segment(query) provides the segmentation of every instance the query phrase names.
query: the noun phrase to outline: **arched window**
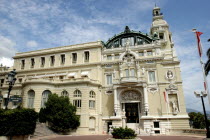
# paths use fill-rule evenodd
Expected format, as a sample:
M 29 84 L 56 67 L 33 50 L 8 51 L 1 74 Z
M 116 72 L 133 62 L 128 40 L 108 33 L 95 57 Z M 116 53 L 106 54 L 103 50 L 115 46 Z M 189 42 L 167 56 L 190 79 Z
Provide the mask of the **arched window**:
M 61 96 L 68 97 L 69 95 L 69 93 L 65 90 L 64 89 L 61 93 Z
M 45 103 L 47 102 L 49 94 L 51 94 L 51 91 L 47 90 L 45 90 L 42 94 L 42 96 L 41 107 L 45 107 Z
M 95 92 L 94 91 L 90 91 L 89 96 L 91 98 L 95 98 Z
M 74 93 L 74 97 L 81 97 L 82 95 L 80 90 L 75 90 Z
M 90 100 L 89 101 L 89 108 L 91 109 L 95 109 L 95 96 L 96 96 L 94 91 L 90 91 L 89 96 Z
M 30 90 L 29 92 L 28 90 L 28 108 L 34 108 L 34 102 L 35 94 L 34 90 Z
M 82 94 L 80 90 L 75 90 L 74 93 L 73 97 L 74 95 L 75 99 L 73 101 L 73 105 L 77 107 L 77 108 L 81 108 L 81 100 Z

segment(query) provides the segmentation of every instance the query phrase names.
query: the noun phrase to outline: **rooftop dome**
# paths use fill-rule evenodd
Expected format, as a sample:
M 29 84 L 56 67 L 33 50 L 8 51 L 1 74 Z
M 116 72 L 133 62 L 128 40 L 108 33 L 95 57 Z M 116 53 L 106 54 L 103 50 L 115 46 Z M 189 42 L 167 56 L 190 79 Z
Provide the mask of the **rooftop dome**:
M 145 34 L 139 31 L 140 32 L 131 30 L 130 29 L 128 26 L 126 26 L 124 31 L 116 35 L 115 35 L 111 38 L 105 43 L 105 47 L 108 49 L 114 47 L 114 48 L 125 47 L 125 44 L 128 39 L 130 40 L 130 44 L 131 46 L 145 44 L 151 44 L 151 43 L 153 40 L 153 38 L 147 34 Z

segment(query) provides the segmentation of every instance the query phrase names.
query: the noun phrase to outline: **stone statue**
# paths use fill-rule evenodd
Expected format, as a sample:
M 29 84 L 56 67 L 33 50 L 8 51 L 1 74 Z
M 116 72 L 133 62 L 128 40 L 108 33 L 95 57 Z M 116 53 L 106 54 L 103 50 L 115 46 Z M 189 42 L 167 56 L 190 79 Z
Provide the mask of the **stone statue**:
M 145 68 L 143 66 L 142 71 L 143 76 L 145 72 Z
M 176 104 L 176 101 L 172 101 L 171 104 L 172 102 L 173 113 L 178 113 L 178 108 Z
M 173 73 L 170 69 L 169 71 L 168 69 L 166 77 L 169 79 L 172 79 L 173 77 Z

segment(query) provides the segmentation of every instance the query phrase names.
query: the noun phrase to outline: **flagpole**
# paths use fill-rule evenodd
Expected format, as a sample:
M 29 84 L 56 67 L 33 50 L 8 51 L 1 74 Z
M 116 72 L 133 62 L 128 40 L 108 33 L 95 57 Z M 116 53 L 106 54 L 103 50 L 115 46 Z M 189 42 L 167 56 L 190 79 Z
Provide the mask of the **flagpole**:
M 204 82 L 204 86 L 205 92 L 206 92 L 208 96 L 209 103 L 210 105 L 210 97 L 209 92 L 208 85 L 205 73 L 204 64 L 202 60 L 202 56 L 201 58 L 202 54 L 202 52 L 200 52 L 198 49 L 198 53 L 199 51 L 200 53 L 199 52 L 201 66 L 203 74 Z M 191 30 L 194 32 L 197 40 L 198 40 L 196 33 L 197 32 L 196 29 Z M 198 42 L 198 46 L 199 48 L 199 44 L 201 48 L 201 42 L 202 41 Z

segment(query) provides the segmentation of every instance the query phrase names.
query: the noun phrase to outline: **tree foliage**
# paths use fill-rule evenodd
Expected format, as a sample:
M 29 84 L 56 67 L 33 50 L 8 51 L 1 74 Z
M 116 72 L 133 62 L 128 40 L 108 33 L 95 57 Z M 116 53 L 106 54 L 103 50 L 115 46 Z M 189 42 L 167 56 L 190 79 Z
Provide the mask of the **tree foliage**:
M 189 118 L 190 124 L 193 128 L 200 129 L 204 129 L 206 125 L 205 124 L 205 120 L 204 115 L 199 112 L 198 113 L 194 112 L 190 112 L 189 114 L 190 120 Z
M 38 118 L 38 113 L 36 112 L 32 109 L 23 109 L 19 108 L 21 109 L 4 110 L 0 109 L 0 136 L 9 136 L 22 135 L 26 135 L 33 134 L 35 130 L 36 126 L 36 122 Z
M 76 107 L 71 104 L 68 97 L 61 96 L 60 98 L 57 94 L 52 94 L 48 96 L 50 97 L 49 98 L 45 105 L 46 107 L 43 109 L 41 111 L 39 116 L 42 116 L 42 118 L 41 118 L 43 122 L 46 120 L 48 122 L 49 126 L 53 131 L 58 132 L 67 132 L 71 130 L 72 129 L 76 129 L 80 124 L 79 120 L 79 116 L 76 115 Z

